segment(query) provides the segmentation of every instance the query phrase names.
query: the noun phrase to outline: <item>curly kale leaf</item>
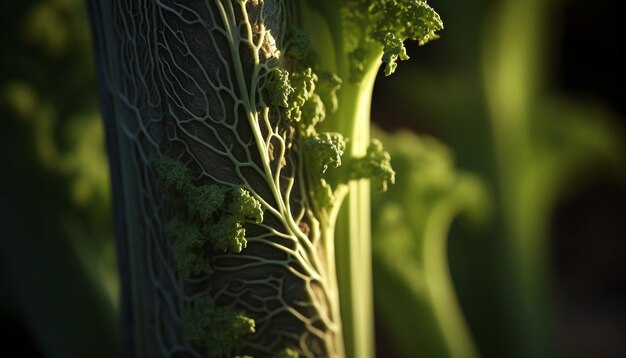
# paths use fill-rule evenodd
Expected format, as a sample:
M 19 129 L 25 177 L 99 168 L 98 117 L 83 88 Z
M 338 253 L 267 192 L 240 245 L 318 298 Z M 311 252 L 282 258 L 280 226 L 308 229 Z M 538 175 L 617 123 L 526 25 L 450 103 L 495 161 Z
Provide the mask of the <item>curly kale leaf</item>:
M 303 139 L 304 144 L 303 146 L 308 163 L 310 163 L 310 168 L 321 173 L 325 173 L 329 167 L 338 168 L 341 164 L 341 157 L 343 156 L 346 146 L 346 142 L 342 135 L 338 133 L 323 132 L 315 136 L 307 137 Z
M 152 161 L 167 202 L 175 207 L 186 208 L 175 215 L 166 224 L 166 235 L 173 243 L 175 260 L 179 271 L 183 276 L 187 277 L 210 272 L 206 251 L 210 249 L 223 252 L 240 253 L 247 245 L 243 223 L 247 220 L 252 220 L 256 223 L 261 223 L 263 219 L 263 210 L 260 202 L 245 189 L 241 187 L 229 187 L 210 184 L 206 185 L 196 186 L 193 182 L 190 170 L 181 162 L 169 157 L 163 157 Z
M 352 179 L 371 178 L 374 188 L 380 191 L 386 191 L 389 184 L 395 184 L 395 172 L 391 166 L 390 157 L 389 153 L 383 149 L 382 143 L 378 139 L 373 139 L 367 150 L 366 155 L 362 157 L 354 159 L 352 163 L 351 171 Z
M 376 44 L 383 47 L 382 62 L 386 64 L 385 75 L 393 74 L 398 59 L 403 60 L 408 59 L 403 43 L 406 39 L 416 41 L 421 45 L 439 37 L 436 32 L 443 29 L 443 24 L 439 15 L 424 0 L 381 0 L 374 2 L 367 0 L 343 0 L 343 23 L 347 24 L 352 30 L 347 33 L 347 42 L 354 43 L 353 48 L 349 49 L 349 57 L 351 61 L 352 75 L 352 80 L 358 80 L 365 69 L 368 55 L 372 50 L 372 45 Z

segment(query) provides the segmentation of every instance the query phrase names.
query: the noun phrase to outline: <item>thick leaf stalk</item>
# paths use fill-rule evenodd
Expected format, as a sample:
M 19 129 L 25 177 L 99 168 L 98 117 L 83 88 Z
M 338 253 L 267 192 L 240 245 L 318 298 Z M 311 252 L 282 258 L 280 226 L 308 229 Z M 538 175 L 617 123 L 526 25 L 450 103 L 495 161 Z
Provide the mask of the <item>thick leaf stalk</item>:
M 123 199 L 116 218 L 120 229 L 120 251 L 125 280 L 123 307 L 132 345 L 130 356 L 171 356 L 185 353 L 194 356 L 227 357 L 238 355 L 328 357 L 354 356 L 369 357 L 373 355 L 369 223 L 369 183 L 363 179 L 372 178 L 381 190 L 394 181 L 394 173 L 379 142 L 369 140 L 369 108 L 374 78 L 382 57 L 392 73 L 396 62 L 407 58 L 401 41 L 409 37 L 425 43 L 441 25 L 436 14 L 423 1 L 377 2 L 348 1 L 311 3 L 275 0 L 218 0 L 185 4 L 168 1 L 115 1 L 91 4 L 91 13 L 96 35 L 102 91 L 116 185 L 115 195 Z M 360 10 L 353 15 L 348 10 L 356 4 Z M 319 37 L 314 25 L 319 24 L 324 33 Z M 361 27 L 370 22 L 377 24 L 374 28 Z M 324 20 L 323 8 L 331 11 Z M 341 210 L 345 197 L 349 204 Z
M 276 101 L 272 87 L 288 44 L 285 40 L 288 9 L 283 1 L 215 1 L 187 4 L 164 1 L 120 1 L 92 4 L 92 20 L 95 28 L 109 132 L 112 162 L 119 168 L 115 194 L 123 199 L 123 208 L 117 214 L 118 224 L 123 225 L 121 245 L 128 283 L 124 288 L 124 309 L 132 344 L 128 356 L 172 356 L 180 354 L 216 357 L 239 355 L 271 356 L 295 352 L 302 356 L 343 356 L 336 286 L 328 264 L 320 223 L 310 201 L 301 147 L 301 129 Z

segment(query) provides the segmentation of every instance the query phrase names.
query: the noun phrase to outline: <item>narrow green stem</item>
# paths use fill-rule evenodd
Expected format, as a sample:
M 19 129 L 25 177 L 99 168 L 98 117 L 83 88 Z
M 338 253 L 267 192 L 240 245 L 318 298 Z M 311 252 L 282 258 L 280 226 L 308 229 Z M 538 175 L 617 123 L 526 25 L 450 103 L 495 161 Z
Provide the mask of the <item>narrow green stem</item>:
M 454 218 L 458 212 L 458 206 L 455 198 L 449 198 L 437 206 L 429 217 L 424 230 L 423 253 L 424 275 L 437 323 L 440 331 L 446 342 L 446 348 L 450 357 L 467 358 L 478 357 L 477 352 L 457 300 L 449 269 L 447 250 L 447 243 L 448 231 Z

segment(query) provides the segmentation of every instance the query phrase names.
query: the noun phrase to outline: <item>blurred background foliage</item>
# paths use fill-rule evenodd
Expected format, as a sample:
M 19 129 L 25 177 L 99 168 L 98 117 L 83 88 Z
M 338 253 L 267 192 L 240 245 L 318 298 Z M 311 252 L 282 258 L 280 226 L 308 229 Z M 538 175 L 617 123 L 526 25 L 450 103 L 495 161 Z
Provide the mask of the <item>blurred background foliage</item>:
M 373 218 L 375 238 L 411 242 L 414 254 L 388 258 L 383 247 L 374 245 L 375 293 L 379 331 L 389 336 L 377 345 L 381 353 L 395 348 L 397 355 L 408 356 L 421 349 L 425 356 L 468 356 L 472 349 L 487 357 L 550 357 L 625 356 L 626 345 L 619 337 L 626 333 L 626 276 L 624 231 L 625 165 L 624 132 L 624 46 L 617 14 L 624 9 L 620 2 L 605 0 L 590 4 L 583 1 L 496 0 L 467 2 L 431 0 L 431 4 L 440 13 L 446 25 L 442 39 L 411 52 L 412 61 L 399 67 L 397 75 L 379 80 L 374 96 L 378 101 L 372 115 L 385 130 L 392 131 L 405 126 L 422 135 L 434 136 L 450 147 L 460 171 L 455 174 L 457 186 L 462 186 L 468 171 L 481 180 L 484 195 L 473 197 L 451 190 L 428 207 L 401 183 L 402 178 L 427 175 L 417 163 L 392 162 L 398 173 L 398 185 L 390 189 L 390 195 L 376 197 L 375 207 L 384 206 Z M 423 255 L 432 240 L 441 240 L 419 227 L 442 225 L 447 220 L 449 269 L 463 317 L 454 308 L 454 300 L 445 309 L 440 299 L 451 296 L 450 289 L 429 286 L 428 257 Z M 426 334 L 409 335 L 404 332 L 418 329 L 409 318 L 390 320 L 390 312 L 403 304 L 437 319 Z M 395 208 L 394 195 L 404 201 L 404 213 L 422 210 L 421 219 L 394 219 L 387 208 Z M 484 215 L 483 221 L 468 224 L 450 217 L 464 212 Z M 457 321 L 465 320 L 467 330 L 457 323 L 452 331 L 437 312 L 444 310 Z M 400 299 L 392 285 L 399 285 L 421 300 Z M 397 138 L 388 141 L 394 160 L 398 155 Z M 415 158 L 424 147 L 416 141 L 409 150 Z M 387 273 L 399 268 L 395 283 Z M 387 309 L 385 302 L 396 296 L 396 302 Z M 451 156 L 441 155 L 440 161 L 451 163 Z M 408 274 L 413 267 L 422 274 Z M 396 338 L 412 345 L 397 344 Z
M 626 249 L 625 234 L 626 186 L 624 42 L 619 22 L 625 6 L 617 0 L 600 0 L 591 4 L 582 0 L 483 0 L 475 2 L 430 0 L 446 23 L 441 39 L 424 47 L 408 46 L 412 60 L 402 63 L 393 77 L 380 77 L 374 92 L 373 119 L 381 129 L 374 131 L 391 153 L 398 182 L 384 195 L 373 194 L 373 239 L 377 348 L 380 357 L 551 357 L 626 356 Z M 0 160 L 4 169 L 0 181 L 0 323 L 4 347 L 14 347 L 25 355 L 58 357 L 115 356 L 118 348 L 116 313 L 118 289 L 114 249 L 109 178 L 85 5 L 79 0 L 3 1 L 0 7 Z
M 114 356 L 117 349 L 117 327 L 115 310 L 118 286 L 113 244 L 108 166 L 104 145 L 103 129 L 99 112 L 90 35 L 83 2 L 74 0 L 3 2 L 0 6 L 0 160 L 3 170 L 0 179 L 0 309 L 3 343 L 27 356 L 39 354 L 54 357 L 77 357 L 87 352 L 104 357 Z

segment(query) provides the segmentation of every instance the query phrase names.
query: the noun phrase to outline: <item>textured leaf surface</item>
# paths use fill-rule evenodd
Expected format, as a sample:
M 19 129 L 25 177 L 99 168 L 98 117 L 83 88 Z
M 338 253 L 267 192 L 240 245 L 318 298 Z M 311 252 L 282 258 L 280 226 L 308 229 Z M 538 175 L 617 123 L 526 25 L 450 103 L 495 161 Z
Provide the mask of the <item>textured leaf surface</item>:
M 241 354 L 260 356 L 331 356 L 337 354 L 336 336 L 339 331 L 337 318 L 332 316 L 330 306 L 337 296 L 330 285 L 317 222 L 308 202 L 298 141 L 299 130 L 290 123 L 300 121 L 304 111 L 307 125 L 323 120 L 323 102 L 312 94 L 318 77 L 310 70 L 291 74 L 279 67 L 282 48 L 294 59 L 306 55 L 306 37 L 286 28 L 287 2 L 254 0 L 190 2 L 118 0 L 95 5 L 99 15 L 96 26 L 105 42 L 99 46 L 107 55 L 102 65 L 113 113 L 107 118 L 118 141 L 126 216 L 126 236 L 131 272 L 133 324 L 136 343 L 136 356 L 172 356 L 183 352 L 195 356 L 232 356 Z M 326 96 L 338 87 L 331 85 Z M 310 98 L 313 104 L 304 106 Z

